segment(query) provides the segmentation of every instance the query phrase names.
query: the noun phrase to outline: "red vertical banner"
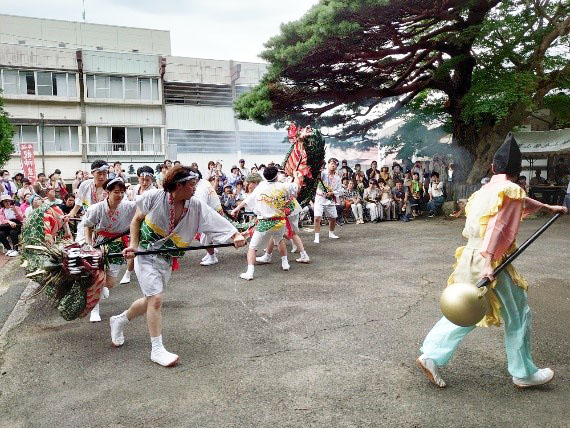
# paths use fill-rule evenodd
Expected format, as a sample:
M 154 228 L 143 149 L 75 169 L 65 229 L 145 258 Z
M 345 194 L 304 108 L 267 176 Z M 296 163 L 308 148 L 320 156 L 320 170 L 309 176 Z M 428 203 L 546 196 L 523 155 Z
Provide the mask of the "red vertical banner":
M 24 176 L 29 179 L 34 184 L 36 180 L 36 172 L 35 163 L 34 148 L 33 144 L 20 144 L 20 153 L 23 172 Z

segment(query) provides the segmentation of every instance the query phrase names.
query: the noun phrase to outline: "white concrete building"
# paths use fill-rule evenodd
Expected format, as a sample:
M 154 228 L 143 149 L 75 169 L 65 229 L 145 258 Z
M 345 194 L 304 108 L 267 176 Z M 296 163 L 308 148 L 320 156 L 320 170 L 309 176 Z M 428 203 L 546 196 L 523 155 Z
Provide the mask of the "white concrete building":
M 205 171 L 208 160 L 222 160 L 226 170 L 242 156 L 248 166 L 269 161 L 281 162 L 289 146 L 283 142 L 287 132 L 235 119 L 232 104 L 237 96 L 259 82 L 266 70 L 265 64 L 241 63 L 171 56 L 170 33 L 166 31 L 4 15 L 0 15 L 0 87 L 7 111 L 16 130 L 13 141 L 17 151 L 5 167 L 13 172 L 21 170 L 18 143 L 31 143 L 35 145 L 36 171 L 50 173 L 56 168 L 62 169 L 64 179 L 72 179 L 76 170 L 85 169 L 95 159 L 120 160 L 126 168 L 131 164 L 136 168 L 144 163 L 154 166 L 168 158 L 186 163 L 195 162 Z
M 235 119 L 232 105 L 237 96 L 247 91 L 259 82 L 266 71 L 266 64 L 199 59 L 168 56 L 166 60 L 166 72 L 164 76 L 164 88 L 169 146 L 169 156 L 177 159 L 184 163 L 197 162 L 201 170 L 205 171 L 208 161 L 222 161 L 225 170 L 238 163 L 239 158 L 245 158 L 247 167 L 271 161 L 281 164 L 289 146 L 285 141 L 286 131 L 245 121 Z

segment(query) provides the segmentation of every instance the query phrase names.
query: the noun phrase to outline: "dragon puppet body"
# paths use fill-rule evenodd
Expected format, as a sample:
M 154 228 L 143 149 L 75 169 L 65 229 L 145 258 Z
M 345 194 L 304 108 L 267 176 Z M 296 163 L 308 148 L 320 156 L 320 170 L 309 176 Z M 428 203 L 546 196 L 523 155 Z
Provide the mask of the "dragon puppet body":
M 284 169 L 287 174 L 292 176 L 295 171 L 300 171 L 304 178 L 304 185 L 297 196 L 297 200 L 301 206 L 306 206 L 314 198 L 319 180 L 321 169 L 324 164 L 325 152 L 325 141 L 320 131 L 312 129 L 311 127 L 299 128 L 292 122 L 288 131 L 288 135 L 291 146 L 284 160 Z

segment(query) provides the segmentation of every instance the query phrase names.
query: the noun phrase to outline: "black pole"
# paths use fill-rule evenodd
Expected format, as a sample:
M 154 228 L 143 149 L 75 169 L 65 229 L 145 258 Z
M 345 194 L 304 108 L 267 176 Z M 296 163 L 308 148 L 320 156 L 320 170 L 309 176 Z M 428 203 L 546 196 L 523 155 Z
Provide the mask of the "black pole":
M 494 278 L 520 255 L 529 246 L 545 231 L 562 215 L 559 213 L 555 215 L 545 224 L 530 237 L 513 253 L 499 266 L 495 270 L 493 273 Z M 479 288 L 489 285 L 491 281 L 486 277 L 479 281 L 476 286 Z
M 167 254 L 172 252 L 187 251 L 206 249 L 211 249 L 225 247 L 229 247 L 234 246 L 234 243 L 225 243 L 223 244 L 216 244 L 197 246 L 193 246 L 177 248 L 167 249 L 146 250 L 142 251 L 135 251 L 135 256 L 139 255 L 162 254 Z M 121 257 L 124 255 L 121 253 L 111 253 L 106 255 L 108 257 Z

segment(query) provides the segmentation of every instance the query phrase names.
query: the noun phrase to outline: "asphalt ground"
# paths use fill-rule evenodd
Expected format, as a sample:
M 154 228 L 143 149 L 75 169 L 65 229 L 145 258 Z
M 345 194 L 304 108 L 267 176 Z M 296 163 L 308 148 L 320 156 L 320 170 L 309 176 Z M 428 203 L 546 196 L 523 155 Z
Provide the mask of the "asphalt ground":
M 461 244 L 462 220 L 432 219 L 339 227 L 340 241 L 329 240 L 324 227 L 320 245 L 312 244 L 312 233 L 302 234 L 312 261 L 310 265 L 291 264 L 291 271 L 283 273 L 276 253 L 272 265 L 257 266 L 255 279 L 247 283 L 237 277 L 245 269 L 245 250 L 222 249 L 218 266 L 198 267 L 202 254 L 191 254 L 181 262 L 181 271 L 174 273 L 165 296 L 163 337 L 167 349 L 180 355 L 181 364 L 169 370 L 150 362 L 150 344 L 144 318 L 129 323 L 123 348 L 111 349 L 108 318 L 126 309 L 141 294 L 136 283 L 116 288 L 101 306 L 102 323 L 92 324 L 85 319 L 67 322 L 60 318 L 44 298 L 32 303 L 27 318 L 8 333 L 0 362 L 0 427 L 283 427 L 287 426 L 352 427 L 568 427 L 570 423 L 570 371 L 568 350 L 570 311 L 570 215 L 558 221 L 514 263 L 530 283 L 529 300 L 534 315 L 533 354 L 538 366 L 554 368 L 556 375 L 551 384 L 532 390 L 516 390 L 507 371 L 502 328 L 477 329 L 465 339 L 451 363 L 440 372 L 450 386 L 442 390 L 434 388 L 414 364 L 423 338 L 440 316 L 438 298 L 450 272 L 455 248 Z M 519 243 L 547 220 L 543 218 L 522 223 Z

